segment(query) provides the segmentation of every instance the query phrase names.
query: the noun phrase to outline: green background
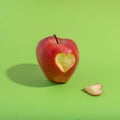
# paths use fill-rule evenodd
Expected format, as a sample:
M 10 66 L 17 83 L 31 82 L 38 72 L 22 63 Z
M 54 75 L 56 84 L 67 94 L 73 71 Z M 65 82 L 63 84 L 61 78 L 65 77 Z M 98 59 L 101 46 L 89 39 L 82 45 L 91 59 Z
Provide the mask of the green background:
M 63 120 L 93 120 L 100 119 L 105 120 L 107 119 L 116 120 L 120 119 L 120 56 L 120 1 L 112 0 L 0 0 L 0 120 Z M 80 61 L 75 73 L 74 73 L 69 82 L 65 84 L 59 85 L 54 84 L 47 80 L 38 65 L 35 54 L 36 46 L 39 40 L 45 37 L 54 34 L 63 38 L 71 38 L 77 43 L 80 53 Z M 94 84 L 95 83 L 101 83 L 103 86 L 103 95 L 96 97 L 91 96 L 81 91 L 82 88 L 88 85 Z

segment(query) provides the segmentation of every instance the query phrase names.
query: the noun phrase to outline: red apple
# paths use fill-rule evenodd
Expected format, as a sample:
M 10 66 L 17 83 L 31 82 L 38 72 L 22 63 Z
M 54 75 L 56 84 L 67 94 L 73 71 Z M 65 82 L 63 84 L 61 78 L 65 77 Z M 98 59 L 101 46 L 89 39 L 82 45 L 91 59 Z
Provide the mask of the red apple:
M 44 73 L 48 79 L 54 82 L 64 83 L 67 82 L 75 70 L 78 64 L 79 60 L 79 52 L 77 46 L 73 40 L 67 39 L 56 37 L 56 35 L 52 35 L 54 36 L 50 36 L 43 39 L 38 43 L 36 50 L 36 54 L 38 62 Z

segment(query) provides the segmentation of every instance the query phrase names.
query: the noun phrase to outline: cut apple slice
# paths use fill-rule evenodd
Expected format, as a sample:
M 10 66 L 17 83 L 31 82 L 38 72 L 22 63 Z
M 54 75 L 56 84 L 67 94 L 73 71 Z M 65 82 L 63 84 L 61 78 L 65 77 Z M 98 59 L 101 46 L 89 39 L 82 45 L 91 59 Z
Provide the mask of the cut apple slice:
M 56 55 L 55 61 L 57 65 L 62 72 L 66 72 L 74 65 L 75 61 L 75 57 L 72 53 L 68 54 L 60 53 Z
M 91 95 L 96 96 L 103 94 L 102 93 L 102 87 L 104 87 L 100 84 L 92 84 L 94 85 L 86 86 L 84 89 L 84 91 Z

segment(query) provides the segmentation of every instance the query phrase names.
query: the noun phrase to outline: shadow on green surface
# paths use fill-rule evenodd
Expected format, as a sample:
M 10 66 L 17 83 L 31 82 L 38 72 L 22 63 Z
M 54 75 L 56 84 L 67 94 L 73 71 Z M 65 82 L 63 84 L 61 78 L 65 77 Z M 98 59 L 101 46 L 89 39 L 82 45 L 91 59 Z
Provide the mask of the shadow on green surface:
M 10 79 L 14 82 L 21 85 L 25 86 L 34 87 L 47 87 L 56 85 L 58 85 L 54 83 L 49 81 L 44 75 L 43 73 L 37 64 L 19 64 L 17 65 L 12 67 L 7 70 L 7 74 Z

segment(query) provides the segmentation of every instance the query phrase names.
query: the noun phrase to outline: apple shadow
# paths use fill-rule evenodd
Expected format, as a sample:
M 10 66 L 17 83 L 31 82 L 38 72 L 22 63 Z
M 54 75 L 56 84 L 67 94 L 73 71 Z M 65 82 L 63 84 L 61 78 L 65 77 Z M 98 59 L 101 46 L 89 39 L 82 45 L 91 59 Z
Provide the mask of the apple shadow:
M 52 86 L 57 85 L 57 84 L 50 81 L 46 78 L 44 74 L 40 68 L 37 64 L 20 64 L 13 66 L 7 70 L 7 74 L 10 79 L 11 80 L 16 83 L 24 86 L 35 87 L 48 87 Z

